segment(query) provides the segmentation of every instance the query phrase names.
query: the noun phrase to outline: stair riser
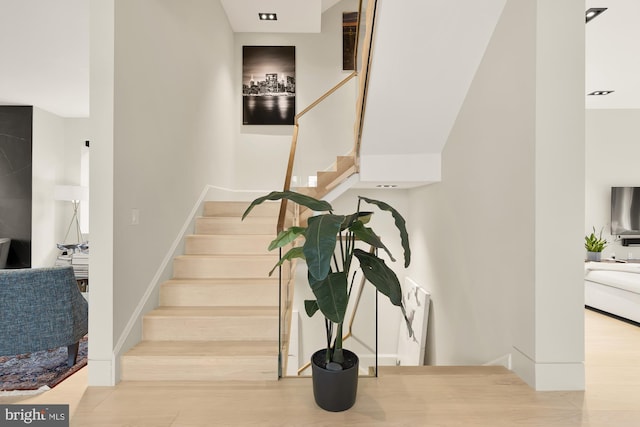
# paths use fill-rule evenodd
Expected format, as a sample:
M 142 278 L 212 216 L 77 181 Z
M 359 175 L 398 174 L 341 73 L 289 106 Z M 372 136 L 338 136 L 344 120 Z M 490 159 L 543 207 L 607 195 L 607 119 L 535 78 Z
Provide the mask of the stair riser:
M 274 237 L 270 235 L 248 235 L 244 236 L 232 235 L 198 235 L 194 236 L 187 236 L 185 243 L 185 254 L 190 255 L 208 255 L 231 254 L 259 254 L 278 253 L 268 251 L 268 246 Z
M 241 217 L 250 204 L 250 202 L 205 202 L 204 207 L 203 216 Z M 251 217 L 278 217 L 280 206 L 280 202 L 266 202 L 253 208 L 249 215 Z
M 330 170 L 326 171 L 319 171 L 317 174 L 317 187 L 322 188 L 327 186 L 340 177 L 346 174 L 350 175 L 355 172 L 354 158 L 350 156 L 338 156 L 336 162 Z
M 203 285 L 196 285 L 182 284 L 178 286 L 162 286 L 160 292 L 160 306 L 236 306 L 240 305 L 247 306 L 269 306 L 273 307 L 278 305 L 278 284 L 275 282 L 266 284 L 218 284 L 209 286 Z
M 237 218 L 200 217 L 196 219 L 195 228 L 195 234 L 204 234 L 209 235 L 213 234 L 222 235 L 250 235 L 255 234 L 270 235 L 277 236 L 276 230 L 277 218 L 247 218 L 244 222 Z
M 321 176 L 323 177 L 318 176 L 318 183 L 317 187 L 326 191 L 331 190 L 349 177 L 355 173 L 355 167 L 353 167 L 341 173 L 334 173 Z
M 218 316 L 212 317 L 190 317 L 186 316 L 181 318 L 147 317 L 143 318 L 143 339 L 151 341 L 207 341 L 230 341 L 234 340 L 253 341 L 276 339 L 278 335 L 278 317 L 263 316 L 241 317 L 237 316 L 229 317 Z
M 259 357 L 244 357 L 240 355 L 231 357 L 209 357 L 205 356 L 199 357 L 187 356 L 183 357 L 159 356 L 125 356 L 122 359 L 121 379 L 125 381 L 274 381 L 278 379 L 277 368 L 277 356 Z
M 278 262 L 278 256 L 244 257 L 187 257 L 174 258 L 173 269 L 174 278 L 180 279 L 233 278 L 269 278 L 268 274 Z M 288 269 L 283 267 L 283 276 L 288 277 Z M 277 278 L 277 269 L 272 277 Z
M 319 188 L 324 188 L 329 184 L 335 180 L 339 175 L 338 172 L 332 171 L 330 172 L 318 172 L 317 177 L 317 182 L 316 186 Z

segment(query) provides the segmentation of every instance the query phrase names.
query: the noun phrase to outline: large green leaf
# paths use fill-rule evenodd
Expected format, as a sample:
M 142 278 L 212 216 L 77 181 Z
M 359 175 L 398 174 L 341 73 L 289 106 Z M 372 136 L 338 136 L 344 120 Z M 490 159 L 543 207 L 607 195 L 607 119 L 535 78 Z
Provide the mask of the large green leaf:
M 361 268 L 367 280 L 373 284 L 381 293 L 387 296 L 393 305 L 402 306 L 402 293 L 399 281 L 395 273 L 387 266 L 383 260 L 360 249 L 354 249 L 354 254 L 359 260 Z
M 353 223 L 349 230 L 352 231 L 357 238 L 370 245 L 376 248 L 384 249 L 392 261 L 395 262 L 395 259 L 387 248 L 380 239 L 373 231 L 371 228 L 365 227 L 360 221 Z
M 313 317 L 313 315 L 320 309 L 316 300 L 305 300 L 304 302 L 305 310 L 308 316 L 309 317 Z
M 382 210 L 390 212 L 394 218 L 395 224 L 399 231 L 400 232 L 401 242 L 404 252 L 404 259 L 405 261 L 404 266 L 405 268 L 409 266 L 411 258 L 411 253 L 408 234 L 406 228 L 406 222 L 399 212 L 398 212 L 391 206 L 384 202 L 360 196 L 359 195 L 359 199 L 363 200 L 368 203 L 373 204 L 380 208 Z
M 276 238 L 269 244 L 268 251 L 285 246 L 294 241 L 298 237 L 305 234 L 306 228 L 293 226 L 289 228 L 280 232 Z
M 330 264 L 335 250 L 337 235 L 340 231 L 340 227 L 345 217 L 341 215 L 325 214 L 309 218 L 303 249 L 310 275 L 316 280 L 322 280 L 326 277 L 330 270 Z
M 341 231 L 351 227 L 355 222 L 359 221 L 364 224 L 368 223 L 371 218 L 372 212 L 359 212 L 346 216 L 344 221 L 341 227 Z
M 253 201 L 243 214 L 242 219 L 246 217 L 254 207 L 268 200 L 274 201 L 284 199 L 292 201 L 298 204 L 309 208 L 314 211 L 329 211 L 334 210 L 328 202 L 316 199 L 312 197 L 291 191 L 277 192 L 279 191 L 273 191 L 267 195 L 258 198 Z
M 280 266 L 286 261 L 290 261 L 293 259 L 298 258 L 305 259 L 303 252 L 302 247 L 295 247 L 290 249 L 287 253 L 282 256 L 278 262 L 269 273 L 270 277 L 276 269 Z
M 324 280 L 315 280 L 309 273 L 308 278 L 312 290 L 317 300 L 317 304 L 320 310 L 325 317 L 335 323 L 343 323 L 347 307 L 348 299 L 347 286 L 347 275 L 343 272 L 329 273 Z

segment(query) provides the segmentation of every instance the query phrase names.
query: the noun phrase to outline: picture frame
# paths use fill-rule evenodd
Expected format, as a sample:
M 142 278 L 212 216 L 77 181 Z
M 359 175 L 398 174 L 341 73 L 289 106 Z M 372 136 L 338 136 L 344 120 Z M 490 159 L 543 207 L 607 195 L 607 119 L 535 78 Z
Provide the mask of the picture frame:
M 243 60 L 242 73 L 243 125 L 293 125 L 296 108 L 295 46 L 243 46 L 242 56 Z
M 356 69 L 356 59 L 355 57 L 357 25 L 358 19 L 358 12 L 343 12 L 342 27 L 342 45 L 343 59 L 342 57 L 343 66 L 342 64 L 343 71 L 352 71 Z

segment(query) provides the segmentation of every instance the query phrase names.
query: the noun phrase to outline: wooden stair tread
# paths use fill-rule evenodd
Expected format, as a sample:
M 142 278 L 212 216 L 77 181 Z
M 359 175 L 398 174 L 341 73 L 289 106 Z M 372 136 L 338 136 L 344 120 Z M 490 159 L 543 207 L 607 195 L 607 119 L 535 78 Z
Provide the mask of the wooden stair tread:
M 210 259 L 214 258 L 225 259 L 264 259 L 275 258 L 277 261 L 279 258 L 278 252 L 270 252 L 263 254 L 200 254 L 177 255 L 174 259 Z
M 275 236 L 273 233 L 265 233 L 263 234 L 246 234 L 242 235 L 224 234 L 195 234 L 187 235 L 186 238 L 195 239 L 199 239 L 208 240 L 215 239 L 238 240 L 261 239 L 269 239 L 273 240 Z
M 277 356 L 278 350 L 278 341 L 142 341 L 127 352 L 125 356 L 150 357 L 217 357 L 256 356 Z
M 341 182 L 349 176 L 356 172 L 355 159 L 353 156 L 338 156 L 336 161 L 329 170 L 321 171 L 317 171 L 317 187 L 323 189 L 331 189 Z
M 195 234 L 208 234 L 224 235 L 237 234 L 250 235 L 259 234 L 257 235 L 272 234 L 275 238 L 276 234 L 277 217 L 249 217 L 242 221 L 237 217 L 198 217 L 195 221 Z
M 254 223 L 260 223 L 269 224 L 275 222 L 277 219 L 277 217 L 270 217 L 252 216 L 250 213 L 243 221 L 241 217 L 233 216 L 200 216 L 195 218 L 210 221 L 208 222 L 233 223 L 247 224 Z
M 146 314 L 145 317 L 150 318 L 156 318 L 161 317 L 168 318 L 175 317 L 179 318 L 194 317 L 266 317 L 264 318 L 278 317 L 278 307 L 225 307 L 182 307 L 178 306 L 176 307 L 159 307 Z
M 237 240 L 264 239 L 265 240 L 269 239 L 273 240 L 275 236 L 274 234 L 270 232 L 259 234 L 242 234 L 238 235 L 230 234 L 194 234 L 185 236 L 188 239 L 196 239 L 209 240 L 214 239 Z
M 199 234 L 189 235 L 185 237 L 185 246 L 184 253 L 188 255 L 194 254 L 199 255 L 232 254 L 258 254 L 277 253 L 277 251 L 269 252 L 268 247 L 274 237 L 273 230 L 270 226 L 270 234 Z
M 161 286 L 171 287 L 175 286 L 176 287 L 188 285 L 189 286 L 207 286 L 230 285 L 235 285 L 239 286 L 246 285 L 262 284 L 266 286 L 278 284 L 279 280 L 275 277 L 271 278 L 211 278 L 197 279 L 199 278 L 191 279 L 180 279 L 176 278 L 165 281 Z
M 203 215 L 212 217 L 217 216 L 234 216 L 241 217 L 250 204 L 250 202 L 237 201 L 215 202 L 208 201 L 204 203 Z M 278 216 L 280 206 L 280 202 L 275 202 L 267 201 L 262 204 L 254 207 L 249 215 L 255 217 L 264 216 Z
M 452 375 L 468 376 L 473 375 L 480 375 L 484 376 L 491 375 L 499 375 L 510 374 L 516 376 L 504 366 L 494 366 L 489 366 L 379 366 L 378 371 L 379 375 L 433 375 L 437 376 Z
M 268 278 L 270 272 L 278 262 L 278 254 L 261 254 L 232 255 L 222 254 L 200 255 L 183 255 L 175 257 L 173 261 L 173 278 L 182 279 L 235 278 Z M 283 271 L 283 276 L 288 277 L 289 270 L 285 268 Z
M 174 279 L 162 283 L 160 290 L 160 306 L 237 306 L 239 302 L 247 306 L 277 306 L 279 281 L 277 278 L 257 278 L 253 279 L 243 278 L 227 278 L 223 279 Z
M 316 175 L 317 177 L 316 187 L 298 187 L 293 189 L 294 191 L 319 199 L 323 197 L 331 190 L 336 187 L 352 175 L 358 172 L 354 155 L 348 156 L 338 156 L 336 161 L 329 169 L 322 171 L 318 171 Z M 301 207 L 301 212 L 304 212 L 307 208 Z

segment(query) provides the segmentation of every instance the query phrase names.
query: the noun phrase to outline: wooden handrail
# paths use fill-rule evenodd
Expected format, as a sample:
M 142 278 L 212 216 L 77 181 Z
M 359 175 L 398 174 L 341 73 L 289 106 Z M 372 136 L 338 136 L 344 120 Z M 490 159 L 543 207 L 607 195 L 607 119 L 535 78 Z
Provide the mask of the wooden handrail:
M 294 128 L 285 178 L 285 182 L 283 187 L 283 191 L 289 191 L 291 188 L 291 183 L 297 147 L 299 128 L 298 120 L 315 107 L 330 96 L 347 83 L 353 78 L 357 76 L 357 72 L 355 71 L 322 95 L 306 108 L 295 116 L 294 121 Z M 287 206 L 287 199 L 282 199 L 277 225 L 277 232 L 280 233 L 284 228 Z
M 299 118 L 300 118 L 334 93 L 343 86 L 354 77 L 358 75 L 357 71 L 353 71 L 352 73 L 321 96 L 312 103 L 310 105 L 295 116 L 295 124 L 297 124 Z
M 356 70 L 322 95 L 294 117 L 294 128 L 285 178 L 283 191 L 289 191 L 291 187 L 299 130 L 299 119 L 321 103 L 356 76 L 361 75 L 354 127 L 354 145 L 352 150 L 355 160 L 356 172 L 359 168 L 359 157 L 366 102 L 366 96 L 371 56 L 371 47 L 373 40 L 373 27 L 375 19 L 377 0 L 368 0 L 367 7 L 367 30 L 363 39 L 362 70 L 358 73 L 357 66 L 357 59 L 359 42 L 356 40 L 354 51 Z M 277 224 L 277 233 L 283 231 L 285 222 L 288 203 L 287 199 L 282 199 Z M 360 0 L 356 28 L 356 37 L 359 38 L 360 32 L 363 0 Z
M 363 42 L 362 65 L 358 103 L 356 108 L 355 133 L 353 152 L 355 159 L 357 169 L 359 169 L 359 156 L 362 137 L 362 133 L 364 124 L 364 117 L 366 106 L 366 100 L 368 89 L 369 70 L 371 63 L 372 55 L 373 29 L 375 22 L 377 0 L 368 0 L 367 12 L 367 31 Z M 360 24 L 360 19 L 358 19 L 358 29 Z

